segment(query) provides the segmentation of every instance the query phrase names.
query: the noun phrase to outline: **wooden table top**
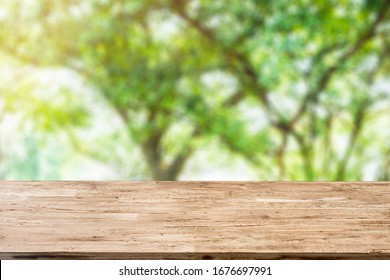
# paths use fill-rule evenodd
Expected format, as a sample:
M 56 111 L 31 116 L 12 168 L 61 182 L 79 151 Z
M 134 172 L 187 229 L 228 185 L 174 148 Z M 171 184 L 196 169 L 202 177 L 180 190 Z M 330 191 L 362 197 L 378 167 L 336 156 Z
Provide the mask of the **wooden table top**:
M 114 182 L 68 181 L 58 182 L 44 181 L 28 182 L 2 181 L 0 185 L 0 259 L 201 259 L 390 259 L 390 182 L 335 182 L 331 183 L 291 182 Z

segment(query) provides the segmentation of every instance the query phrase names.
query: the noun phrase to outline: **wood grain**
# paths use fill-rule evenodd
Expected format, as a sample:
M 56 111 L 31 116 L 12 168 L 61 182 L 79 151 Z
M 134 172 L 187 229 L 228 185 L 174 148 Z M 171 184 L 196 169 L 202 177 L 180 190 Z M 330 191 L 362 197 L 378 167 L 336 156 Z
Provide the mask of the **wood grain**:
M 88 182 L 48 182 L 20 182 L 6 181 L 0 183 L 0 258 L 5 259 L 183 259 L 390 259 L 390 182 L 358 182 L 354 183 L 338 182 L 329 183 L 289 182 Z

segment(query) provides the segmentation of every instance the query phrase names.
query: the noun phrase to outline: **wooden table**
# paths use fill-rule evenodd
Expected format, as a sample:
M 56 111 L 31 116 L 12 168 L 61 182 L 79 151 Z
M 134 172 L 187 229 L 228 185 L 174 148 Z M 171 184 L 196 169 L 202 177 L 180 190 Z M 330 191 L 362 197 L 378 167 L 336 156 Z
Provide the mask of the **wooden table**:
M 72 182 L 18 182 L 0 182 L 0 259 L 7 259 L 302 259 L 390 259 L 390 182 L 333 183 L 285 182 Z

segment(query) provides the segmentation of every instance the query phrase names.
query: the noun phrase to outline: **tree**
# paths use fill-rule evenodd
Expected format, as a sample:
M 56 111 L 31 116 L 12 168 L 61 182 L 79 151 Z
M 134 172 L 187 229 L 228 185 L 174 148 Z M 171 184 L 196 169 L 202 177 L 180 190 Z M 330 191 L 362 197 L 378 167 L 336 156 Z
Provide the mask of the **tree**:
M 38 65 L 62 65 L 80 73 L 100 93 L 121 117 L 127 128 L 130 136 L 141 148 L 152 178 L 156 180 L 176 180 L 194 151 L 212 138 L 218 138 L 225 147 L 241 155 L 259 169 L 259 177 L 264 179 L 327 180 L 360 180 L 365 158 L 369 156 L 364 133 L 378 103 L 388 102 L 389 96 L 382 93 L 373 93 L 370 87 L 388 74 L 389 31 L 385 25 L 389 23 L 388 1 L 269 1 L 207 1 L 199 0 L 109 1 L 97 0 L 80 3 L 76 1 L 41 1 L 32 4 L 34 8 L 24 15 L 20 0 L 8 5 L 10 15 L 2 24 L 13 29 L 4 27 L 2 49 L 23 61 Z M 258 120 L 263 124 L 254 130 L 249 129 L 251 124 L 242 114 L 243 110 L 255 107 L 264 112 L 264 120 Z M 203 81 L 209 77 L 219 76 L 224 82 L 217 84 Z M 345 147 L 338 147 L 337 137 L 347 140 Z M 385 112 L 380 118 L 389 117 Z M 42 45 L 46 51 L 41 53 Z
M 386 1 L 378 1 L 374 6 L 370 1 L 360 6 L 352 1 L 346 1 L 333 7 L 328 1 L 318 1 L 314 3 L 305 1 L 288 2 L 276 1 L 269 3 L 258 1 L 234 2 L 228 6 L 219 1 L 203 2 L 196 15 L 190 15 L 185 6 L 186 1 L 175 1 L 183 5 L 174 5 L 172 9 L 211 43 L 219 46 L 226 59 L 233 58 L 235 75 L 247 90 L 236 94 L 234 101 L 245 99 L 249 94 L 256 98 L 268 117 L 269 125 L 280 134 L 280 139 L 274 155 L 278 165 L 280 178 L 294 178 L 297 168 L 290 168 L 290 173 L 286 169 L 288 141 L 295 141 L 303 163 L 298 170 L 305 172 L 297 177 L 312 180 L 323 178 L 341 180 L 360 176 L 353 171 L 350 177 L 346 172 L 350 159 L 354 153 L 360 136 L 366 123 L 364 119 L 370 107 L 377 102 L 382 102 L 381 96 L 371 96 L 366 89 L 356 89 L 356 78 L 357 74 L 365 79 L 364 87 L 372 84 L 386 59 L 388 52 L 388 34 L 379 31 L 382 23 L 387 21 L 389 5 Z M 347 148 L 339 156 L 333 152 L 330 140 L 331 130 L 335 122 L 339 122 L 339 114 L 348 113 L 347 120 L 351 126 Z M 295 103 L 294 110 L 279 109 L 284 98 L 290 99 L 288 103 Z M 370 69 L 359 68 L 365 61 L 377 58 L 376 65 Z M 217 18 L 225 21 L 213 27 L 206 24 Z M 301 83 L 304 88 L 303 93 L 299 94 L 292 89 Z M 324 159 L 319 158 L 319 149 L 326 151 Z M 340 106 L 339 100 L 344 97 L 347 101 L 345 105 Z M 341 39 L 337 31 L 341 29 L 345 31 Z M 322 162 L 319 169 L 315 167 L 315 161 Z M 337 88 L 336 79 L 342 83 L 342 88 Z M 330 161 L 337 162 L 330 171 Z M 348 10 L 348 14 L 337 16 L 337 12 L 342 13 Z M 324 111 L 323 116 L 319 115 L 319 109 Z M 344 96 L 340 96 L 340 91 L 344 91 Z
M 0 175 L 1 179 L 18 179 L 22 180 L 59 179 L 59 167 L 63 158 L 63 152 L 66 148 L 61 140 L 61 136 L 67 136 L 72 134 L 74 129 L 84 126 L 88 120 L 89 116 L 86 110 L 75 97 L 74 93 L 65 85 L 58 84 L 53 85 L 48 82 L 55 72 L 53 71 L 38 70 L 32 67 L 27 67 L 8 57 L 2 57 L 6 65 L 12 65 L 12 70 L 2 64 L 0 68 Z M 44 147 L 53 150 L 54 157 L 49 157 Z

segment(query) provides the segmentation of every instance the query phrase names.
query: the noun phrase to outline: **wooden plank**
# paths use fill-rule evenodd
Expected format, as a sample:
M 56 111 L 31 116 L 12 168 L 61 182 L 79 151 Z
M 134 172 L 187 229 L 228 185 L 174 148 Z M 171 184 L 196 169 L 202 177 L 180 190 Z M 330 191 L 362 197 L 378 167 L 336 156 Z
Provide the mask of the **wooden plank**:
M 289 182 L 85 182 L 18 182 L 6 181 L 0 183 L 0 258 L 5 259 L 19 258 L 24 259 L 155 259 L 390 259 L 390 182 L 329 183 Z

